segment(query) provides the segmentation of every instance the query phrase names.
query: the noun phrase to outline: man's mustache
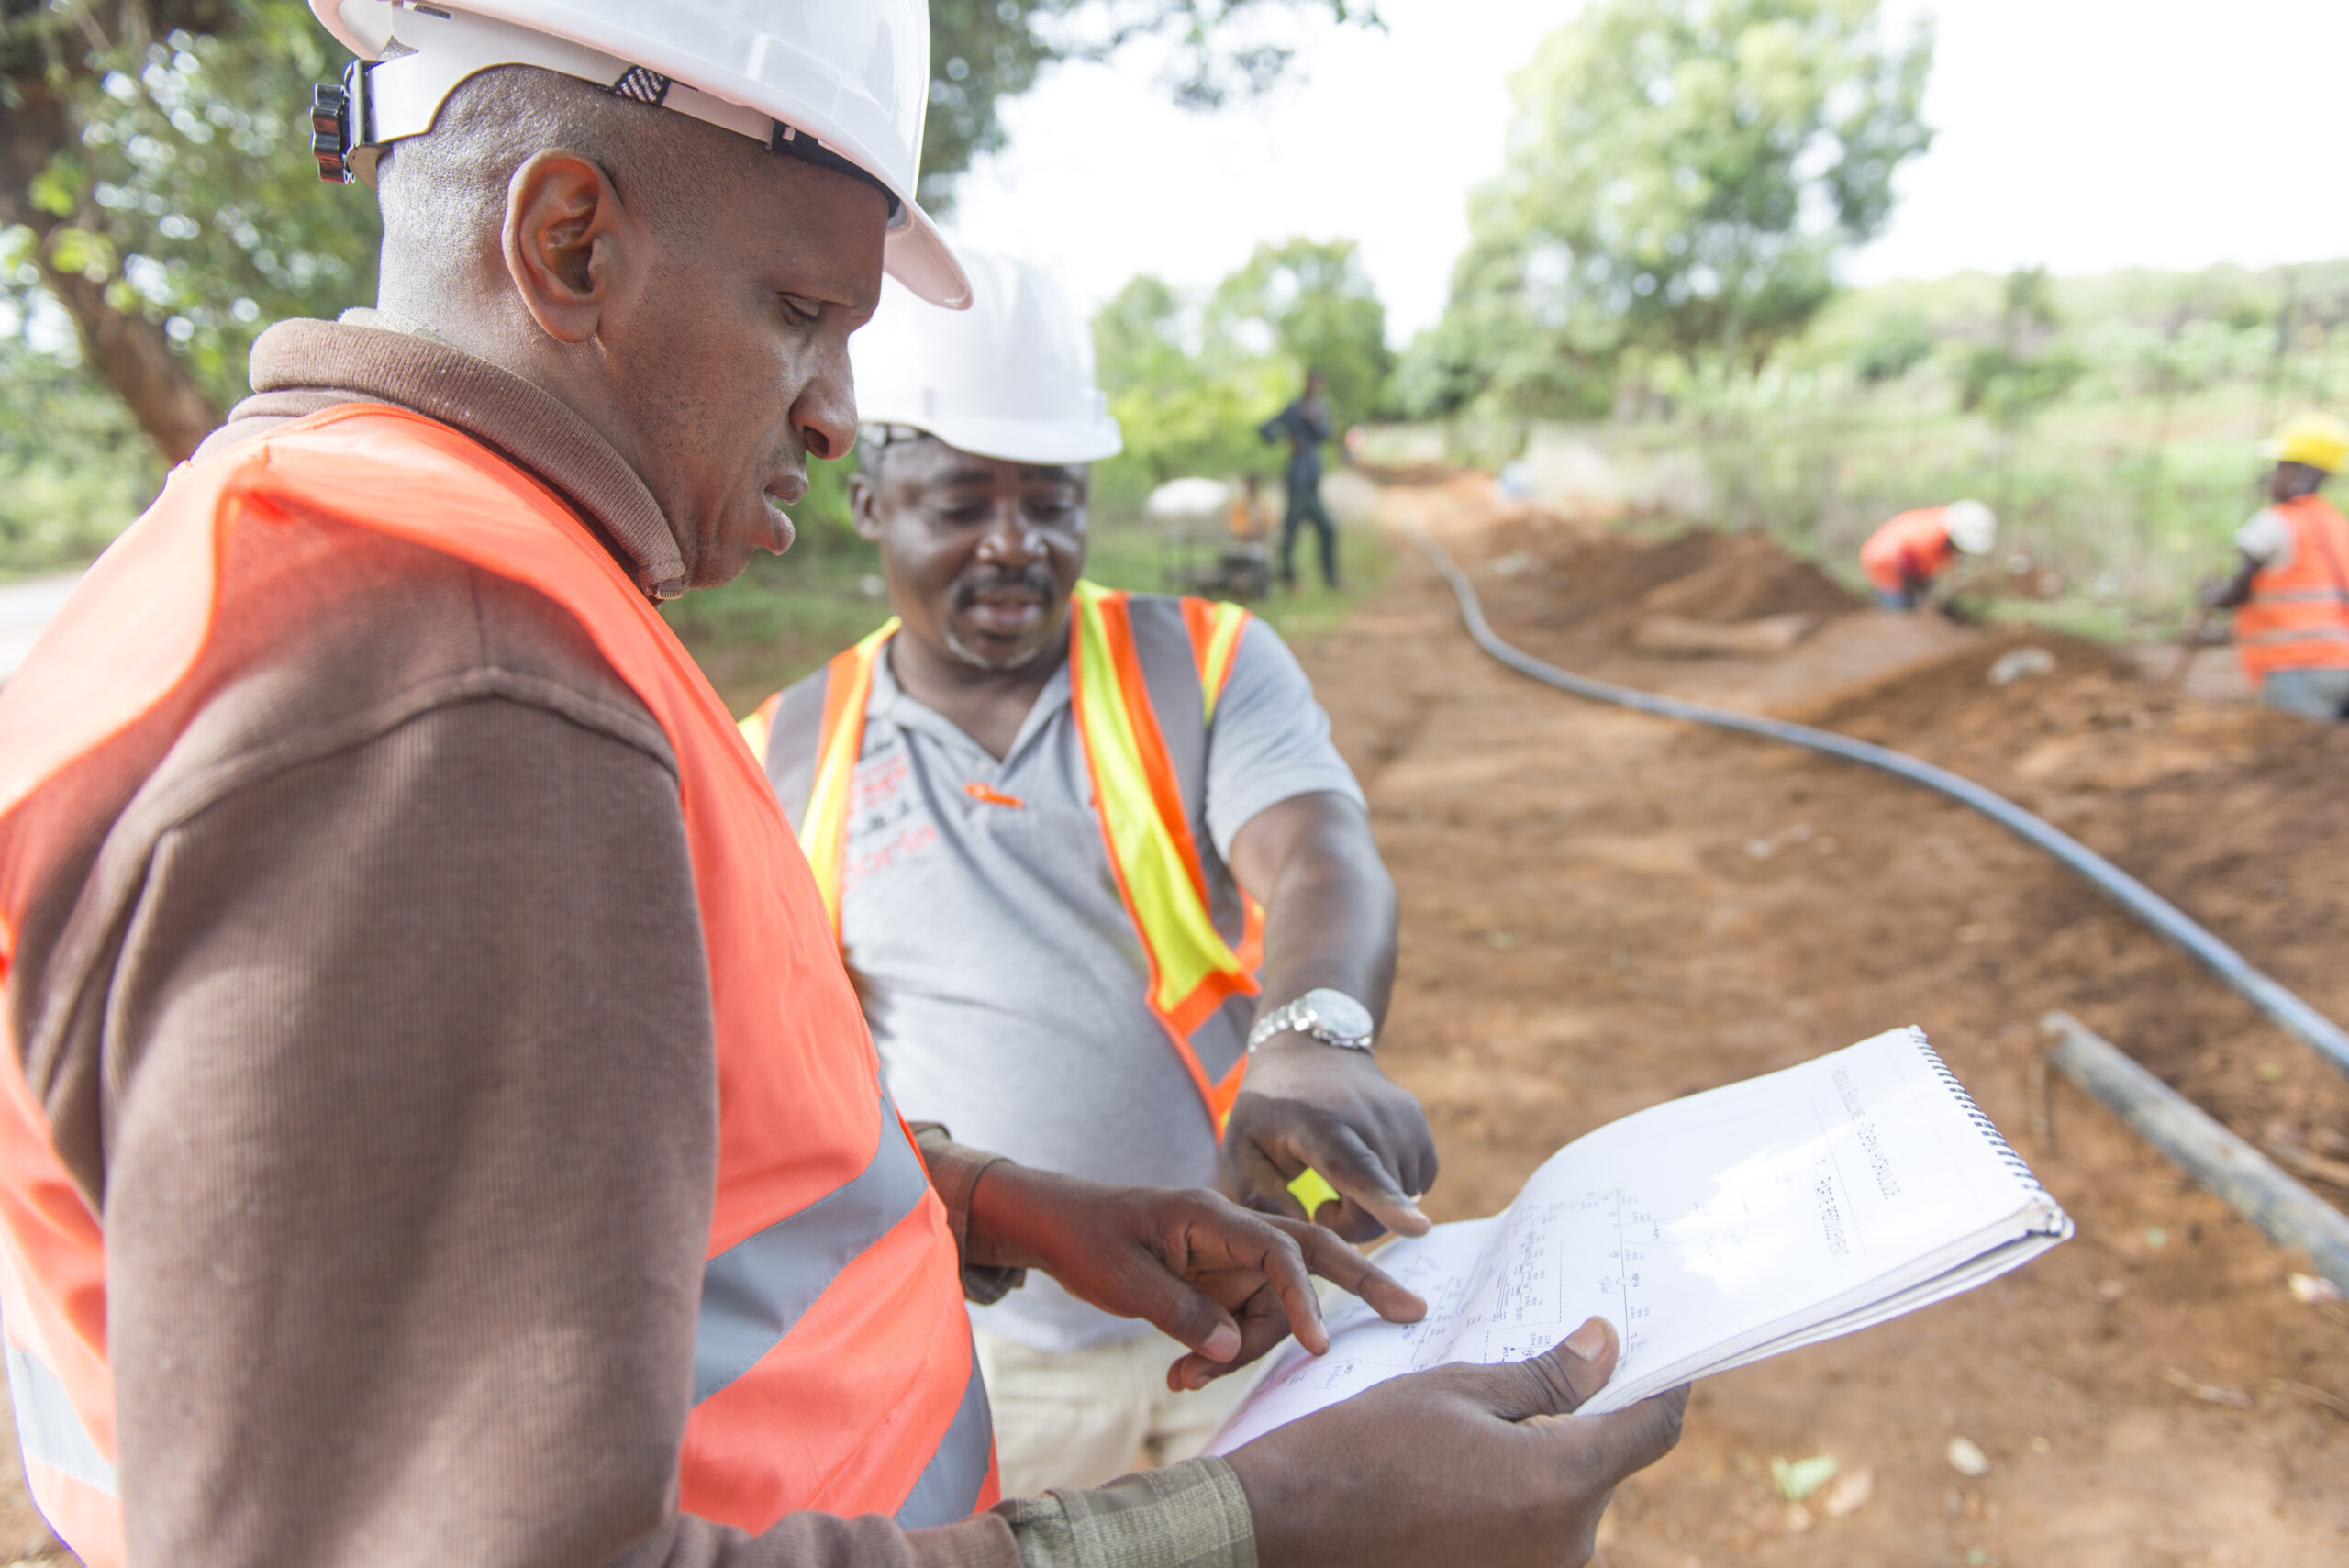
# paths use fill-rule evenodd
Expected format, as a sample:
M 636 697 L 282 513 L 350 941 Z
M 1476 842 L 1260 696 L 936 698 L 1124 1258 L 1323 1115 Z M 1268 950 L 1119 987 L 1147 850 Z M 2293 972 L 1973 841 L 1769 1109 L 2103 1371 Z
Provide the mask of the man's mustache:
M 1040 563 L 1020 569 L 998 569 L 959 582 L 954 588 L 953 601 L 957 608 L 967 608 L 985 594 L 1010 589 L 1023 589 L 1032 593 L 1048 605 L 1058 595 L 1059 584 L 1050 570 Z

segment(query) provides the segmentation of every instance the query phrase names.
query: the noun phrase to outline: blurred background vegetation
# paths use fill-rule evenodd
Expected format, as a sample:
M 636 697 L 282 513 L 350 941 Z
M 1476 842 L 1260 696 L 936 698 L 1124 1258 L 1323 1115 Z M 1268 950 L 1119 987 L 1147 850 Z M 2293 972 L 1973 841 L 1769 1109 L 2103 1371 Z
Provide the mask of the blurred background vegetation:
M 1186 290 L 1139 274 L 1095 318 L 1100 366 L 1128 450 L 1096 471 L 1102 570 L 1148 586 L 1158 545 L 1132 521 L 1152 488 L 1177 476 L 1278 475 L 1281 454 L 1254 432 L 1320 366 L 1341 425 L 1370 427 L 1375 452 L 1482 464 L 1570 489 L 1600 467 L 1600 511 L 1767 529 L 1841 568 L 1872 523 L 1895 509 L 1975 494 L 2009 524 L 1992 609 L 2126 636 L 2174 625 L 2194 577 L 2221 569 L 2259 467 L 2253 442 L 2281 417 L 2349 394 L 2349 262 L 2076 278 L 1968 275 L 1851 291 L 1837 283 L 1843 259 L 1884 228 L 1901 167 L 1932 143 L 1920 111 L 1933 57 L 1931 34 L 1889 28 L 1876 0 L 1590 0 L 1517 75 L 1503 172 L 1477 194 L 1442 317 L 1398 351 L 1352 240 L 1314 235 L 1265 244 L 1212 289 Z M 376 233 L 372 202 L 314 179 L 304 145 L 306 88 L 344 63 L 300 0 L 0 0 L 0 574 L 72 566 L 102 549 L 238 395 L 251 338 L 287 315 L 327 315 L 372 296 Z M 1266 88 L 1291 62 L 1247 17 L 1283 7 L 1376 27 L 1375 11 L 1341 0 L 936 0 L 923 197 L 951 211 L 956 175 L 1005 139 L 1000 108 L 1062 61 L 1116 59 L 1148 39 L 1156 91 L 1201 107 Z M 815 648 L 871 623 L 870 557 L 846 528 L 843 475 L 818 466 L 793 557 L 676 612 L 699 640 L 774 639 L 787 622 Z
M 19 573 L 83 562 L 126 524 L 242 392 L 250 342 L 271 322 L 291 316 L 327 316 L 372 299 L 379 228 L 370 198 L 318 182 L 306 148 L 309 85 L 339 75 L 348 59 L 298 0 L 0 0 L 0 573 Z M 934 211 L 950 212 L 955 181 L 974 158 L 1003 144 L 999 107 L 1061 61 L 1109 61 L 1149 40 L 1162 92 L 1199 109 L 1269 87 L 1289 65 L 1289 52 L 1246 25 L 1253 13 L 1288 7 L 1376 27 L 1375 10 L 1343 0 L 935 0 L 922 195 Z M 839 517 L 837 480 L 819 484 L 809 540 L 820 548 Z

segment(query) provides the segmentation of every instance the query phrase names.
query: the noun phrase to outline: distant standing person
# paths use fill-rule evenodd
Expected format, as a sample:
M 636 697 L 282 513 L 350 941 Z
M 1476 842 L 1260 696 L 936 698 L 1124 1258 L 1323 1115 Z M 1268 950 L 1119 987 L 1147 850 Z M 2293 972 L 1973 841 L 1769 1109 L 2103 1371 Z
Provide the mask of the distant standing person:
M 1260 437 L 1268 443 L 1286 437 L 1291 449 L 1286 473 L 1286 503 L 1280 543 L 1280 576 L 1285 586 L 1295 589 L 1294 550 L 1300 524 L 1309 523 L 1318 530 L 1322 574 L 1329 588 L 1339 587 L 1334 523 L 1323 502 L 1319 490 L 1322 471 L 1319 448 L 1332 439 L 1333 428 L 1325 399 L 1325 379 L 1319 368 L 1308 372 L 1304 393 L 1258 429 Z
M 1881 525 L 1863 545 L 1859 557 L 1863 572 L 1884 607 L 1908 612 L 1922 604 L 1932 583 L 1949 570 L 1960 554 L 1983 557 L 1996 549 L 1998 525 L 1991 507 L 1967 498 L 1941 506 L 1916 509 L 1898 514 Z
M 2243 667 L 2266 706 L 2284 711 L 2333 720 L 2349 717 L 2349 520 L 2318 492 L 2349 460 L 2349 427 L 2323 416 L 2294 419 L 2264 450 L 2274 464 L 2266 482 L 2272 505 L 2253 516 L 2234 536 L 2242 560 L 2232 581 L 2201 595 L 2209 607 L 2234 609 L 2233 639 Z

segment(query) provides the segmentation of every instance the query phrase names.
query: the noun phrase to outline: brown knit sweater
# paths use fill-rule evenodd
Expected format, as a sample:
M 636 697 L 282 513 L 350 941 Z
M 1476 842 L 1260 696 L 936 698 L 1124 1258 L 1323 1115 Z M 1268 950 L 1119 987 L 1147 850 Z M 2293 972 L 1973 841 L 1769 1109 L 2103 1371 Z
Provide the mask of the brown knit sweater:
M 179 705 L 88 760 L 107 805 L 28 907 L 6 994 L 16 1036 L 68 1166 L 105 1219 L 108 1329 L 132 1564 L 688 1565 L 1252 1568 L 1248 1509 L 1229 1468 L 1212 1460 L 909 1533 L 885 1519 L 793 1516 L 757 1539 L 676 1511 L 676 1473 L 717 1150 L 715 1051 L 705 958 L 670 750 L 657 723 L 566 616 L 529 588 L 373 534 L 318 520 L 238 532 L 223 564 L 219 631 Z M 451 423 L 528 469 L 569 501 L 650 594 L 676 591 L 677 547 L 643 484 L 576 414 L 535 386 L 400 323 L 358 312 L 344 323 L 289 322 L 262 336 L 251 361 L 255 389 L 206 453 L 336 402 L 390 401 Z M 924 1140 L 959 1231 L 976 1163 L 932 1138 Z

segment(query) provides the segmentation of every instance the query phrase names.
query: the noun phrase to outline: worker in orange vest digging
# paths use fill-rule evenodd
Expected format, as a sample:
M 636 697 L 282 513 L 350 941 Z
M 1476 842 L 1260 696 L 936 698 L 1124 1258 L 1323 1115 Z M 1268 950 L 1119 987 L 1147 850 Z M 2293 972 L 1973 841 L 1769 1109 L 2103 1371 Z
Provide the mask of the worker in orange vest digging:
M 1146 1316 L 1192 1348 L 1185 1376 L 1241 1362 L 1288 1326 L 1319 1342 L 1308 1262 L 1400 1318 L 1416 1305 L 1332 1237 L 1207 1195 L 1091 1184 L 976 1156 L 931 1129 L 917 1147 L 891 1101 L 809 870 L 728 716 L 655 607 L 787 544 L 807 456 L 844 453 L 855 434 L 845 339 L 873 308 L 884 268 L 941 305 L 966 295 L 962 269 L 913 201 L 928 58 L 925 14 L 909 0 L 835 0 L 814 26 L 791 8 L 710 0 L 534 0 L 494 8 L 316 0 L 323 20 L 368 63 L 313 113 L 321 167 L 378 184 L 384 229 L 379 309 L 274 328 L 255 346 L 250 398 L 90 573 L 0 696 L 0 1285 L 7 1373 L 29 1488 L 58 1533 L 93 1568 L 160 1565 L 1082 1565 L 1426 1561 L 1432 1540 L 1478 1562 L 1560 1562 L 1589 1539 L 1609 1487 L 1670 1446 L 1677 1404 L 1553 1423 L 1610 1374 L 1616 1344 L 1597 1321 L 1533 1362 L 1404 1379 L 1217 1460 L 1107 1489 L 999 1505 L 963 1281 L 1036 1268 L 1097 1306 Z
M 2271 503 L 2237 530 L 2240 564 L 2231 582 L 2202 594 L 2205 606 L 2233 610 L 2232 638 L 2243 670 L 2269 707 L 2313 717 L 2337 719 L 2349 716 L 2349 520 L 2318 492 L 2349 460 L 2349 426 L 2320 415 L 2290 421 L 2265 450 L 2274 463 L 2266 482 Z
M 1884 607 L 1905 611 L 1924 605 L 1933 584 L 1947 573 L 1961 555 L 1986 556 L 1997 547 L 1998 519 L 1990 507 L 1970 498 L 1935 507 L 1915 509 L 1897 515 L 1879 527 L 1862 546 L 1859 558 L 1863 573 Z
M 1311 1207 L 1350 1237 L 1428 1228 L 1412 1197 L 1433 1184 L 1437 1157 L 1421 1107 L 1381 1073 L 1373 1048 L 1393 979 L 1397 907 L 1358 787 L 1296 662 L 1272 629 L 1233 604 L 1113 592 L 1085 581 L 1087 464 L 1120 450 L 1120 429 L 1097 390 L 1086 323 L 1050 277 L 1024 263 L 963 248 L 974 305 L 951 314 L 893 287 L 852 347 L 866 435 L 851 497 L 858 529 L 877 542 L 896 618 L 807 680 L 767 701 L 743 726 L 814 865 L 892 1085 L 907 1110 L 1031 1165 L 1092 1179 L 1149 1185 L 1212 1186 L 1302 1220 Z M 1007 1483 L 1015 1491 L 1100 1484 L 1146 1451 L 1162 1462 L 1197 1452 L 1241 1388 L 1166 1380 L 1181 1346 L 1041 1281 L 974 1311 Z

